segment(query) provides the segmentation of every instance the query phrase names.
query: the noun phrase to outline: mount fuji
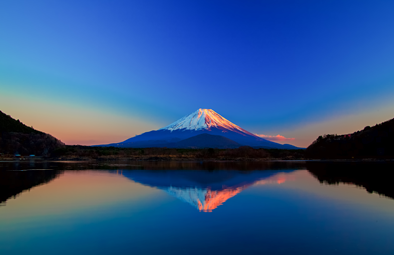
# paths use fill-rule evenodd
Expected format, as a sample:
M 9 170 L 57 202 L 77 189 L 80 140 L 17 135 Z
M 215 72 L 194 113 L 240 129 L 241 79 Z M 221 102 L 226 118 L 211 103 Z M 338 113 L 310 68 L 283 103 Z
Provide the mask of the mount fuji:
M 100 146 L 108 146 L 137 148 L 150 147 L 188 148 L 201 148 L 205 147 L 222 148 L 235 148 L 241 146 L 248 146 L 262 148 L 291 149 L 300 149 L 290 144 L 281 144 L 269 141 L 243 129 L 229 121 L 211 109 L 198 109 L 198 110 L 161 129 L 147 132 L 128 139 L 122 142 Z M 216 144 L 212 144 L 212 141 L 216 141 Z M 194 142 L 199 141 L 197 146 Z M 202 144 L 209 144 L 209 146 L 205 146 Z

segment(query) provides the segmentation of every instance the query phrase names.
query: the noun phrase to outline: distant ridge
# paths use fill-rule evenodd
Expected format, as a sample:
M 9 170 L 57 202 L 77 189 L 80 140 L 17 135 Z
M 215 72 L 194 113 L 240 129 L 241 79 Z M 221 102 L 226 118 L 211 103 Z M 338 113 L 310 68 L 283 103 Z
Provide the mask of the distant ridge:
M 301 149 L 289 144 L 284 145 L 267 140 L 256 135 L 234 124 L 211 109 L 198 109 L 198 110 L 161 129 L 144 133 L 131 138 L 119 143 L 108 144 L 98 146 L 110 146 L 131 148 L 158 147 L 167 147 L 174 146 L 173 144 L 192 137 L 198 137 L 192 140 L 195 145 L 200 144 L 204 147 L 206 147 L 206 136 L 197 136 L 202 134 L 206 134 L 224 137 L 220 138 L 221 146 L 218 139 L 214 145 L 219 148 L 221 147 L 225 148 L 235 146 L 249 146 L 257 148 L 265 148 L 269 149 L 273 148 L 278 149 Z M 188 142 L 179 143 L 179 145 L 189 146 Z M 202 139 L 198 143 L 197 139 Z M 222 138 L 224 138 L 230 139 L 228 140 Z

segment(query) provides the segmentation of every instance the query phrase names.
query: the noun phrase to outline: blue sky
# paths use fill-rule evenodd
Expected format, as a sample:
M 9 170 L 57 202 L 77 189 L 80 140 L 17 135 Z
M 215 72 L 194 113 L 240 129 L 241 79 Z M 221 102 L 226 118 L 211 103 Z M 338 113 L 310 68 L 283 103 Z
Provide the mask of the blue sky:
M 318 134 L 349 132 L 392 118 L 394 87 L 394 2 L 390 1 L 77 1 L 38 1 L 1 1 L 0 6 L 0 110 L 70 143 L 116 142 L 142 132 L 160 128 L 200 108 L 210 108 L 236 124 L 254 133 L 273 135 L 279 134 L 295 138 L 293 143 L 306 147 Z M 331 128 L 305 131 L 320 124 Z M 95 137 L 89 137 L 88 129 L 96 129 Z M 113 126 L 125 125 L 123 130 L 114 130 Z M 68 122 L 67 131 L 60 123 Z M 78 125 L 72 125 L 76 118 L 80 121 Z M 114 123 L 106 124 L 110 118 Z

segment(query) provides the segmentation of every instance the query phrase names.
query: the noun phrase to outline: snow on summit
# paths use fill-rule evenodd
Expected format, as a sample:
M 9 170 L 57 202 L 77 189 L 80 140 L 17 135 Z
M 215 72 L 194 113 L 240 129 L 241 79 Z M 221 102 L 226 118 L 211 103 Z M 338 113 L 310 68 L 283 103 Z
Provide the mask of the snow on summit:
M 210 130 L 212 127 L 217 128 L 224 130 L 239 131 L 250 135 L 254 135 L 234 124 L 229 121 L 211 109 L 198 109 L 198 110 L 189 115 L 184 117 L 173 123 L 161 129 L 162 130 L 168 130 L 172 131 L 177 130 L 201 130 L 205 129 Z

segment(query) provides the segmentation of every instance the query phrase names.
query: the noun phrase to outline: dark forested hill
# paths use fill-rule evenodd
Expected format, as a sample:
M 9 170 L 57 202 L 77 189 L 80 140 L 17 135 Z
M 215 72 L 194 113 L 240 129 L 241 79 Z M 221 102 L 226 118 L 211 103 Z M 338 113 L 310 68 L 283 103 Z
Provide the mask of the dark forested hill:
M 18 153 L 23 155 L 36 154 L 34 155 L 46 156 L 50 154 L 50 153 L 57 148 L 64 146 L 62 142 L 48 134 L 38 131 L 32 128 L 27 126 L 18 120 L 13 119 L 11 116 L 7 115 L 0 111 L 0 153 L 5 154 L 11 154 Z
M 346 159 L 355 158 L 394 158 L 394 119 L 376 125 L 372 127 L 368 126 L 361 130 L 351 134 L 341 135 L 327 135 L 321 136 L 306 149 L 306 156 L 312 158 L 348 158 Z
M 15 132 L 27 134 L 35 133 L 38 134 L 43 134 L 43 133 L 32 128 L 27 126 L 18 120 L 13 119 L 11 116 L 7 115 L 1 111 L 0 112 L 0 132 Z

